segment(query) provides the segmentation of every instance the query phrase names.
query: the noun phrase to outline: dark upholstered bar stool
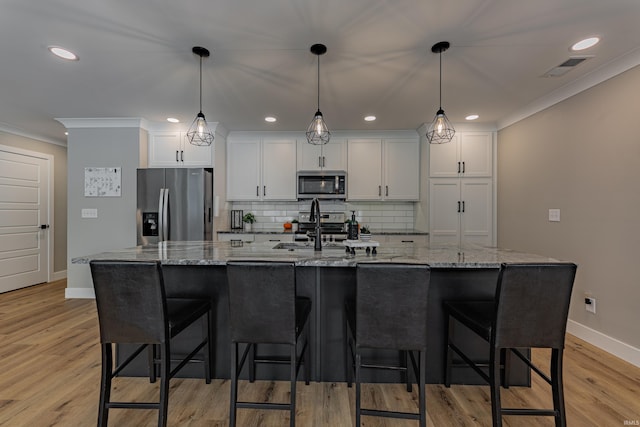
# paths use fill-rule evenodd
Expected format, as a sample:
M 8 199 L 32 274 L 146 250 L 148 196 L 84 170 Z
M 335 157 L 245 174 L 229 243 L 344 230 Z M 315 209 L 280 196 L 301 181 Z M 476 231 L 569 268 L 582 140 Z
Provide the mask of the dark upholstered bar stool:
M 571 294 L 577 267 L 571 263 L 550 264 L 502 264 L 499 275 L 495 300 L 489 301 L 444 301 L 443 306 L 446 317 L 447 336 L 445 360 L 445 386 L 450 387 L 452 366 L 460 365 L 471 366 L 491 387 L 493 427 L 502 426 L 502 415 L 555 416 L 555 426 L 566 426 L 566 419 L 563 392 L 562 367 L 566 325 Z M 553 409 L 524 409 L 502 408 L 500 400 L 500 382 L 502 370 L 503 385 L 508 386 L 507 378 L 511 352 L 519 357 L 535 372 L 551 385 L 553 398 Z M 489 353 L 488 374 L 481 369 L 485 365 L 471 360 L 453 341 L 453 326 L 450 317 L 471 330 L 489 343 Z M 519 350 L 526 348 L 551 348 L 550 379 Z M 463 361 L 453 363 L 451 350 L 459 355 Z
M 269 409 L 290 410 L 290 427 L 295 427 L 296 382 L 299 369 L 302 363 L 305 367 L 305 382 L 309 385 L 310 365 L 308 358 L 309 315 L 311 310 L 311 302 L 309 298 L 296 296 L 295 264 L 287 262 L 230 262 L 226 265 L 229 285 L 231 360 L 230 426 L 236 426 L 236 408 Z M 238 376 L 248 356 L 250 365 L 250 382 L 255 380 L 255 363 L 287 363 L 290 368 L 290 404 L 238 401 Z M 290 345 L 290 353 L 289 357 L 265 356 L 258 355 L 257 346 L 261 343 Z M 238 349 L 240 343 L 247 344 L 240 361 L 238 361 Z M 298 356 L 298 345 L 301 341 L 303 345 Z
M 356 426 L 360 427 L 361 415 L 365 415 L 419 420 L 419 426 L 426 426 L 426 403 L 425 386 L 427 327 L 427 300 L 430 281 L 430 267 L 423 265 L 374 263 L 357 265 L 356 301 L 347 301 L 345 305 L 347 382 L 351 384 L 353 366 L 355 366 L 356 396 Z M 366 368 L 400 370 L 408 378 L 406 354 L 410 355 L 419 390 L 419 413 L 389 411 L 361 408 L 361 369 Z M 362 349 L 388 349 L 402 351 L 403 366 L 393 366 L 362 363 Z M 416 363 L 414 352 L 418 352 L 419 363 Z
M 92 261 L 90 265 L 95 292 L 99 322 L 102 353 L 102 368 L 98 425 L 106 426 L 108 422 L 108 412 L 110 408 L 159 409 L 158 426 L 166 426 L 169 389 L 169 380 L 204 348 L 204 370 L 206 382 L 211 383 L 213 330 L 211 324 L 213 318 L 211 302 L 207 300 L 195 299 L 176 299 L 166 298 L 162 270 L 159 262 L 117 261 Z M 159 346 L 159 359 L 152 361 L 158 364 L 161 380 L 159 402 L 111 402 L 110 398 L 112 378 L 116 375 L 147 347 Z M 170 340 L 199 319 L 205 320 L 202 341 L 171 370 Z M 140 346 L 125 360 L 119 366 L 113 367 L 112 344 L 139 344 Z M 156 366 L 149 366 L 154 379 Z

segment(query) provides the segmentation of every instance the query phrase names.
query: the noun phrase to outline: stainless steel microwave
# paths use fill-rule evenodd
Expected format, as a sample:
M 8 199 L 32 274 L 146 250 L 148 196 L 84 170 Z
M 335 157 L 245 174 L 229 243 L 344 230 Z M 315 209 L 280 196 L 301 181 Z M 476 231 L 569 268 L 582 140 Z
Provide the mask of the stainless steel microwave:
M 297 198 L 301 200 L 317 198 L 322 199 L 331 199 L 346 200 L 346 171 L 299 171 L 297 174 Z

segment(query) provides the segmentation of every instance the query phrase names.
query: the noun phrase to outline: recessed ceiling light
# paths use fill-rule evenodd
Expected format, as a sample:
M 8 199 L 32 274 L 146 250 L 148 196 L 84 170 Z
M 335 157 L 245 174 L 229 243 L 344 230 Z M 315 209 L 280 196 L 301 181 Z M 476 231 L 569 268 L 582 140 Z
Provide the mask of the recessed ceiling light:
M 77 61 L 79 60 L 78 56 L 74 53 L 64 48 L 56 46 L 49 46 L 48 49 L 51 53 L 60 58 L 71 61 Z
M 265 116 L 265 121 L 271 123 L 275 122 L 278 120 L 275 117 L 271 116 L 267 116 L 266 118 Z
M 572 45 L 571 50 L 574 51 L 579 51 L 587 49 L 595 45 L 600 41 L 600 37 L 591 37 L 584 39 Z
M 172 117 L 168 117 L 166 120 L 171 123 L 179 123 L 180 121 L 179 119 Z
M 376 120 L 376 116 L 370 115 L 365 117 L 364 116 L 364 120 L 369 122 L 374 121 Z
M 475 120 L 479 118 L 479 115 L 475 114 L 472 114 L 467 116 L 466 115 L 465 119 L 471 121 L 471 120 Z

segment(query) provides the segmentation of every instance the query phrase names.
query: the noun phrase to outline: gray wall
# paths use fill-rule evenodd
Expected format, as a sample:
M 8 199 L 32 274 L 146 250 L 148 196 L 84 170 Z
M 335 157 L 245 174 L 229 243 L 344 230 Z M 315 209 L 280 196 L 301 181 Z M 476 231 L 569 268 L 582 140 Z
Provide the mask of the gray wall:
M 9 146 L 40 153 L 48 154 L 53 156 L 53 161 L 54 181 L 53 186 L 54 192 L 53 207 L 54 213 L 53 236 L 54 242 L 53 265 L 53 270 L 54 274 L 58 272 L 63 276 L 67 266 L 67 148 L 62 146 L 52 144 L 0 131 L 0 145 Z
M 636 67 L 500 131 L 498 137 L 498 246 L 537 253 L 576 262 L 579 266 L 571 304 L 570 319 L 637 348 L 640 344 L 637 322 L 640 298 L 638 259 L 640 244 L 640 127 L 638 95 L 640 91 L 640 67 Z M 586 312 L 583 300 L 586 292 L 590 292 L 597 300 L 595 315 Z M 561 209 L 561 222 L 548 222 L 548 211 L 551 207 Z
M 139 164 L 139 149 L 143 131 L 135 127 L 129 128 L 69 128 L 68 143 L 68 222 L 69 226 L 68 243 L 67 288 L 89 288 L 93 291 L 91 278 L 88 265 L 71 264 L 71 259 L 78 256 L 135 246 L 136 242 L 136 169 Z M 121 197 L 84 197 L 84 167 L 122 167 L 122 184 Z M 94 208 L 98 210 L 98 219 L 81 218 L 82 208 Z

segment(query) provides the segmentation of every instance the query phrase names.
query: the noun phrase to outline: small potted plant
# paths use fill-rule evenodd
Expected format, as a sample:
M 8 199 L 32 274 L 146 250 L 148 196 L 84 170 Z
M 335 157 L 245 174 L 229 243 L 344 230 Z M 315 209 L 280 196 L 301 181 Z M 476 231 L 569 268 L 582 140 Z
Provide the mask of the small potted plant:
M 245 215 L 244 213 L 242 220 L 244 224 L 244 229 L 247 233 L 252 231 L 252 224 L 257 221 L 256 220 L 255 215 L 252 213 L 246 213 Z
M 371 237 L 371 235 L 370 230 L 368 226 L 361 226 L 360 231 L 360 240 L 363 241 L 370 241 Z

